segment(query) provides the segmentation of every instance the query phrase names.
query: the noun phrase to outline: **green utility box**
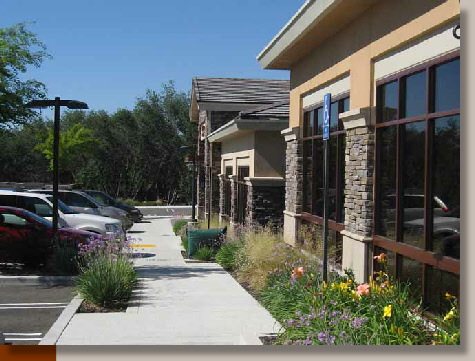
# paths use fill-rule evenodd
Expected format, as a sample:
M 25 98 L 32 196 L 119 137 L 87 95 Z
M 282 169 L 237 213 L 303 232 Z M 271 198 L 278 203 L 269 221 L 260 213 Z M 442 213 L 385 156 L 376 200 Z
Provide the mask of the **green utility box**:
M 223 237 L 227 231 L 227 227 L 220 229 L 195 230 L 189 229 L 187 230 L 188 242 L 188 258 L 191 258 L 201 246 L 216 247 L 220 245 Z

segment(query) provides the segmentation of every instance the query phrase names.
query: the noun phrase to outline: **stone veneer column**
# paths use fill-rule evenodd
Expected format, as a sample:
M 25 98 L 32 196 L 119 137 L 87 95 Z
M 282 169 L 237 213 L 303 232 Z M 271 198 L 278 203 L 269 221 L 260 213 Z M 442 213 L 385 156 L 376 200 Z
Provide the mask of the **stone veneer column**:
M 225 176 L 224 174 L 220 174 L 218 175 L 219 181 L 219 217 L 220 223 L 223 219 L 225 203 L 225 189 L 224 184 Z
M 237 195 L 237 177 L 236 175 L 232 175 L 227 177 L 230 179 L 231 195 L 231 212 L 229 220 L 230 220 L 230 226 L 232 227 L 236 224 L 238 223 L 238 211 L 237 200 L 238 202 Z
M 374 107 L 348 111 L 340 114 L 340 118 L 343 122 L 346 132 L 345 167 L 345 204 L 345 230 L 341 232 L 343 236 L 343 252 L 342 269 L 349 268 L 354 270 L 356 281 L 361 282 L 367 281 L 369 274 L 368 263 L 373 227 L 373 181 L 375 157 L 375 114 Z
M 301 222 L 300 218 L 302 209 L 302 194 L 303 180 L 302 165 L 303 161 L 302 154 L 302 145 L 300 139 L 300 127 L 286 128 L 280 133 L 284 136 L 287 145 L 286 150 L 286 163 L 285 186 L 285 200 L 284 221 L 284 241 L 289 244 L 294 245 L 298 242 L 299 238 Z
M 248 213 L 247 223 L 250 225 L 257 225 L 266 226 L 270 224 L 275 228 L 280 228 L 283 223 L 283 212 L 285 208 L 285 180 L 281 177 L 246 177 L 246 182 L 248 185 L 248 194 L 247 207 Z

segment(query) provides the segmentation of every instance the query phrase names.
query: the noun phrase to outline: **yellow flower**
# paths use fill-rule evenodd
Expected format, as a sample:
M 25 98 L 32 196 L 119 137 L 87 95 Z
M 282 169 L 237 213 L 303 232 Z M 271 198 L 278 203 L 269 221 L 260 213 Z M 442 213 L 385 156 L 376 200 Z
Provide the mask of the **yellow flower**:
M 448 299 L 455 299 L 456 297 L 452 295 L 447 292 L 446 291 L 445 298 Z
M 353 282 L 350 278 L 347 282 L 348 285 L 351 285 Z
M 402 328 L 398 328 L 397 331 L 398 335 L 401 337 L 402 337 L 404 333 Z
M 327 284 L 324 280 L 323 282 L 322 289 L 326 289 L 327 288 Z
M 358 295 L 357 291 L 353 290 L 351 293 L 352 298 L 356 300 L 359 300 L 360 299 L 360 295 Z
M 454 315 L 454 308 L 453 308 L 445 315 L 444 320 L 445 321 L 449 321 L 453 319 Z
M 384 311 L 383 316 L 384 318 L 388 317 L 389 318 L 391 317 L 392 307 L 392 305 L 387 305 L 389 306 L 384 307 Z
M 397 331 L 397 327 L 393 324 L 392 323 L 390 328 L 391 332 L 396 332 Z

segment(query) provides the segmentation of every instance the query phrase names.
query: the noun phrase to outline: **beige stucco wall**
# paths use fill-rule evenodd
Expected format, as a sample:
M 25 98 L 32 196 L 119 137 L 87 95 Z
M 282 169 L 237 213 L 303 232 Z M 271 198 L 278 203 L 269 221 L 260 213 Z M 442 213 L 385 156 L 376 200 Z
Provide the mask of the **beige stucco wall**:
M 221 143 L 221 173 L 224 174 L 225 166 L 233 166 L 233 174 L 237 176 L 237 166 L 250 166 L 249 173 L 251 177 L 254 177 L 254 158 L 255 136 L 254 132 L 249 132 L 249 133 L 230 139 L 226 140 Z
M 273 132 L 267 131 L 255 131 L 255 143 L 254 162 L 255 160 L 254 173 L 254 177 L 285 177 L 285 154 L 286 144 L 284 139 L 280 133 L 280 131 Z
M 226 140 L 221 143 L 221 173 L 224 174 L 226 166 L 233 166 L 233 174 L 237 176 L 237 166 L 250 166 L 250 177 L 285 177 L 285 141 L 279 131 L 255 131 Z
M 303 96 L 341 77 L 346 73 L 350 73 L 350 110 L 374 105 L 375 101 L 374 90 L 374 61 L 393 51 L 419 39 L 453 21 L 460 16 L 460 0 L 382 0 L 369 9 L 361 16 L 336 34 L 322 43 L 317 49 L 291 67 L 290 121 L 289 127 L 299 126 L 303 118 L 302 103 Z

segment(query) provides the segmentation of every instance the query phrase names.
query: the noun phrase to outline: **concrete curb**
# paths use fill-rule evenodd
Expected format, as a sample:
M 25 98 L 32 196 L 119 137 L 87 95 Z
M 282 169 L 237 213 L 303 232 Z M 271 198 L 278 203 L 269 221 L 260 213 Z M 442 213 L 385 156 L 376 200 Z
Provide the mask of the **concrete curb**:
M 35 286 L 43 286 L 64 285 L 68 285 L 72 284 L 76 281 L 77 277 L 75 276 L 0 276 L 0 285 L 12 285 Z
M 82 303 L 83 299 L 79 296 L 74 297 L 55 322 L 46 334 L 44 338 L 40 341 L 39 345 L 56 345 L 65 328 L 66 328 L 70 321 L 76 313 Z

